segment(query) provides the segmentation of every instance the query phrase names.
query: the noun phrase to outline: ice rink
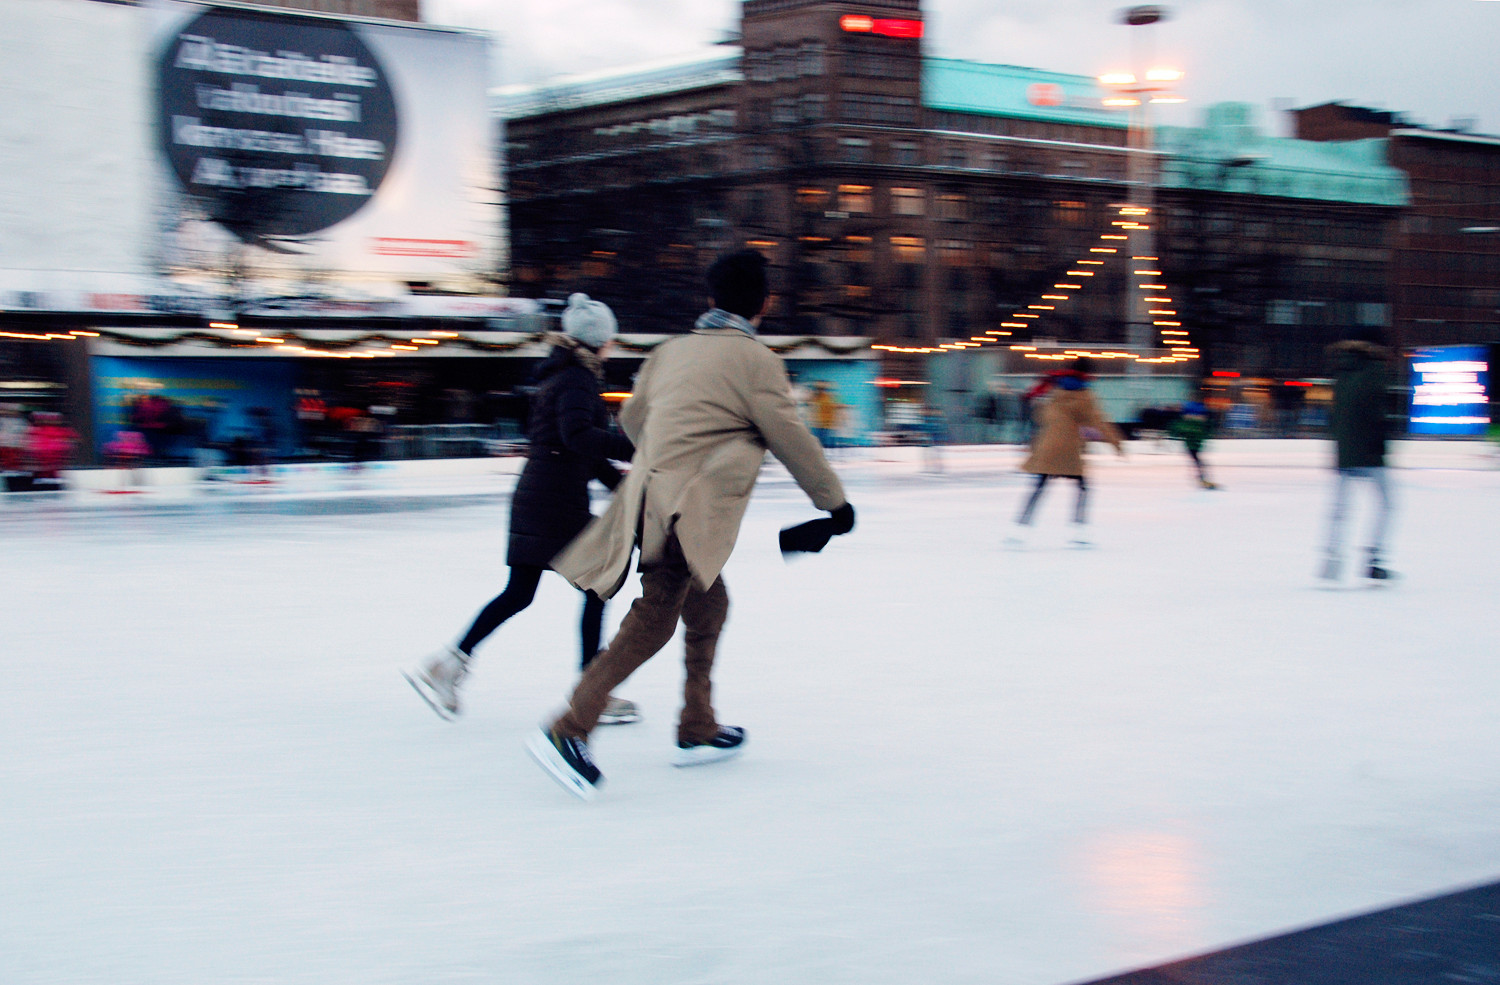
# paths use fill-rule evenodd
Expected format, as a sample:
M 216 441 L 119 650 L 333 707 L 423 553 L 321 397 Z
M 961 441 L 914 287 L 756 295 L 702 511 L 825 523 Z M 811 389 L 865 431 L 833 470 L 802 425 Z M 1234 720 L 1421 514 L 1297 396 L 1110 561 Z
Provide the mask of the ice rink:
M 1500 877 L 1500 647 L 1494 630 L 1500 470 L 1480 445 L 1405 444 L 1397 454 L 1398 518 L 1389 559 L 1398 583 L 1327 590 L 1313 579 L 1331 486 L 1325 443 L 1240 441 L 1209 446 L 1221 492 L 1196 489 L 1181 451 L 1134 446 L 1126 459 L 1094 456 L 1093 551 L 1066 548 L 1071 488 L 1050 487 L 1028 549 L 1001 550 L 1024 491 L 1015 449 L 948 449 L 942 474 L 923 472 L 917 450 L 852 453 L 839 463 L 860 522 L 821 555 L 786 564 L 776 551 L 776 529 L 816 515 L 778 466 L 768 466 L 726 575 L 733 604 L 716 676 L 720 720 L 749 730 L 742 759 L 686 771 L 669 766 L 681 669 L 676 642 L 619 691 L 642 706 L 644 722 L 598 731 L 591 747 L 608 781 L 591 805 L 569 798 L 525 755 L 524 736 L 566 696 L 575 675 L 579 594 L 550 576 L 535 604 L 481 647 L 460 722 L 439 721 L 397 673 L 452 639 L 503 583 L 509 473 L 402 489 L 376 475 L 303 495 L 292 489 L 0 501 L 0 638 L 8 671 L 0 712 L 0 982 L 83 985 L 445 985 L 451 983 L 662 985 L 1063 985 Z M 606 617 L 617 623 L 637 588 L 633 578 Z

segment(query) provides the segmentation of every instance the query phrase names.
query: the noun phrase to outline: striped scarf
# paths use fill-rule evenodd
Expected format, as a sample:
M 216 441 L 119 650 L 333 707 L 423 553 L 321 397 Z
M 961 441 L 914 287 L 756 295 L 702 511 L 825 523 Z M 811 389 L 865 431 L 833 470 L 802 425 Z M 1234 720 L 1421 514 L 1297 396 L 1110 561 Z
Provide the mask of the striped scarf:
M 700 316 L 695 325 L 695 330 L 731 328 L 737 329 L 753 337 L 757 335 L 756 328 L 751 322 L 739 315 L 718 308 L 714 308 Z

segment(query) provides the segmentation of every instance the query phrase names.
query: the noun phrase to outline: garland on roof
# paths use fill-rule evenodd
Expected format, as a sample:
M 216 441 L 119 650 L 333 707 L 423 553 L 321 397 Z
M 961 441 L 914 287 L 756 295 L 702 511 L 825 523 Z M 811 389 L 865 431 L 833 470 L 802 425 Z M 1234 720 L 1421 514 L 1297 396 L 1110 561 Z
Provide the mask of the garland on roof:
M 177 334 L 148 337 L 102 328 L 91 331 L 87 335 L 109 342 L 140 349 L 157 349 L 184 344 L 200 344 L 222 349 L 285 349 L 289 347 L 333 355 L 346 354 L 373 346 L 383 346 L 382 352 L 397 344 L 404 347 L 407 352 L 443 346 L 456 347 L 474 352 L 506 353 L 527 347 L 545 344 L 545 332 L 533 333 L 510 341 L 498 342 L 462 337 L 446 337 L 421 344 L 420 349 L 411 347 L 412 334 L 367 333 L 336 339 L 307 339 L 295 332 L 268 328 L 258 337 L 236 337 L 196 330 L 186 330 Z M 866 342 L 837 343 L 815 337 L 804 337 L 773 341 L 764 336 L 760 339 L 775 353 L 782 355 L 804 349 L 820 349 L 834 356 L 849 356 L 869 348 Z M 614 344 L 623 352 L 645 355 L 666 339 L 644 343 L 617 336 Z M 279 343 L 258 341 L 257 338 L 280 339 Z

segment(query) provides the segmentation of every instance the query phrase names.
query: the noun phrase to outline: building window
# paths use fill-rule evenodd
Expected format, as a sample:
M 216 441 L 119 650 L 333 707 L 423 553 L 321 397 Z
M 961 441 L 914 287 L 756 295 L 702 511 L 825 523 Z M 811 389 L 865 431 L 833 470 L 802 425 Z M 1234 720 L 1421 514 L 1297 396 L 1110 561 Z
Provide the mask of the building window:
M 771 62 L 770 53 L 763 51 L 748 52 L 747 59 L 748 63 L 747 73 L 751 82 L 762 83 L 772 81 Z
M 844 138 L 839 140 L 839 159 L 845 163 L 871 163 L 873 159 L 871 143 L 868 139 L 856 138 Z
M 872 186 L 867 185 L 845 184 L 839 186 L 839 211 L 851 214 L 870 214 L 873 210 Z
M 892 145 L 892 163 L 899 166 L 920 166 L 920 149 L 917 143 L 905 141 L 898 141 Z
M 1085 202 L 1070 200 L 1061 200 L 1054 203 L 1054 213 L 1057 224 L 1075 226 L 1081 225 L 1085 222 L 1087 206 Z
M 805 122 L 814 123 L 824 120 L 826 116 L 826 110 L 827 96 L 823 94 L 806 94 L 801 98 L 802 118 Z
M 1009 161 L 1009 157 L 1007 153 L 1001 150 L 991 150 L 986 153 L 985 165 L 988 170 L 1002 172 L 1008 169 Z
M 841 96 L 841 115 L 844 120 L 860 123 L 908 125 L 914 123 L 916 117 L 915 102 L 912 98 L 860 93 L 846 93 Z
M 943 150 L 943 166 L 951 168 L 966 168 L 968 164 L 967 150 L 962 144 L 946 144 Z
M 906 187 L 892 187 L 890 191 L 891 197 L 891 210 L 893 215 L 912 216 L 920 216 L 925 215 L 925 190 L 920 188 Z
M 800 209 L 811 211 L 824 211 L 829 195 L 825 189 L 810 187 L 797 188 L 796 195 L 796 201 Z
M 825 45 L 820 42 L 809 42 L 800 48 L 799 59 L 799 68 L 801 76 L 822 76 L 825 72 Z
M 796 98 L 791 97 L 781 97 L 773 101 L 772 108 L 772 123 L 779 125 L 789 125 L 797 123 L 799 119 L 799 112 Z
M 952 193 L 939 195 L 937 199 L 937 217 L 942 220 L 959 221 L 967 219 L 968 207 L 968 196 L 961 194 Z
M 890 241 L 894 256 L 899 263 L 906 264 L 920 264 L 925 262 L 926 252 L 925 240 L 921 237 L 913 236 L 891 236 Z
M 942 240 L 938 242 L 939 258 L 943 265 L 949 267 L 960 267 L 968 265 L 971 244 L 965 241 L 957 240 Z
M 774 166 L 774 154 L 770 147 L 762 145 L 752 145 L 747 152 L 747 165 L 752 169 L 765 169 Z
M 772 73 L 775 80 L 793 79 L 797 76 L 798 59 L 796 49 L 788 47 L 778 47 L 775 52 L 773 69 Z

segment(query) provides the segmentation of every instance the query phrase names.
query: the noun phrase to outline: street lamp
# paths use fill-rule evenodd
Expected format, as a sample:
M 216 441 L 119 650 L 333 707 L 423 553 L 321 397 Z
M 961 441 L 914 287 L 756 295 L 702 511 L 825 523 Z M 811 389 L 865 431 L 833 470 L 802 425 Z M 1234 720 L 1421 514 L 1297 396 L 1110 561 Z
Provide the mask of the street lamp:
M 1126 226 L 1131 257 L 1155 258 L 1154 187 L 1156 183 L 1149 106 L 1155 103 L 1179 103 L 1183 101 L 1173 90 L 1173 85 L 1183 79 L 1183 72 L 1174 68 L 1152 67 L 1140 72 L 1140 64 L 1149 62 L 1149 47 L 1144 58 L 1137 40 L 1144 32 L 1136 32 L 1132 37 L 1132 71 L 1106 74 L 1098 78 L 1109 94 L 1103 101 L 1105 106 L 1129 109 L 1130 116 L 1127 126 L 1127 184 L 1130 190 L 1130 214 L 1144 219 Z M 1126 300 L 1127 343 L 1132 346 L 1145 347 L 1154 344 L 1153 318 L 1144 291 L 1131 289 Z M 1138 5 L 1121 11 L 1118 22 L 1134 28 L 1148 27 L 1168 18 L 1167 8 L 1159 5 Z M 1127 283 L 1134 287 L 1133 279 L 1127 278 Z

